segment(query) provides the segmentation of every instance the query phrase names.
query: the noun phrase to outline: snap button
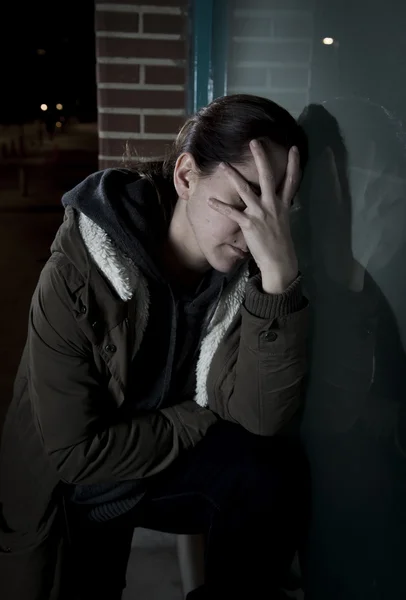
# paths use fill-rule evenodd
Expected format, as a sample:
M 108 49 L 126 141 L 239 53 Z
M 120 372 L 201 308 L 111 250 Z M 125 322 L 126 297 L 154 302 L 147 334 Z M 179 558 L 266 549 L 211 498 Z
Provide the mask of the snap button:
M 111 344 L 110 344 L 106 346 L 105 349 L 107 352 L 112 353 L 116 352 L 117 349 L 115 345 Z
M 270 331 L 266 333 L 264 337 L 265 337 L 266 340 L 271 342 L 276 341 L 276 340 L 278 336 L 274 331 Z
M 86 314 L 87 312 L 87 308 L 86 306 L 82 306 L 80 310 L 80 311 L 82 314 Z

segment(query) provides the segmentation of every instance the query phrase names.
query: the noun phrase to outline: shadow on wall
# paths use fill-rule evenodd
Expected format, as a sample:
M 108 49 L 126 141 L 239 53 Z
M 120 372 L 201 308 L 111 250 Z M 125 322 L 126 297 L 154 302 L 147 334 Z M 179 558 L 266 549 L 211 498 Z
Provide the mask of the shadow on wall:
M 337 98 L 321 105 L 309 105 L 299 119 L 309 138 L 309 162 L 292 216 L 292 228 L 312 309 L 311 358 L 303 432 L 313 473 L 313 519 L 309 537 L 307 587 L 311 599 L 350 600 L 406 597 L 406 582 L 404 577 L 406 522 L 403 516 L 406 500 L 406 310 L 401 301 L 405 293 L 406 229 L 406 160 L 403 127 L 385 108 L 360 98 Z

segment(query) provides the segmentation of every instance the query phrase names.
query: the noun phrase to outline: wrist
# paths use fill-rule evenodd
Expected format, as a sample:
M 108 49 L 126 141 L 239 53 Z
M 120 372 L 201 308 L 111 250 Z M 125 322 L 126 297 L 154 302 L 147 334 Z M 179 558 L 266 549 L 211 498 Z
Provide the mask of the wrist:
M 292 269 L 288 272 L 282 273 L 273 273 L 268 269 L 260 269 L 261 274 L 262 286 L 263 292 L 267 294 L 280 294 L 284 293 L 295 280 L 299 274 L 298 269 Z

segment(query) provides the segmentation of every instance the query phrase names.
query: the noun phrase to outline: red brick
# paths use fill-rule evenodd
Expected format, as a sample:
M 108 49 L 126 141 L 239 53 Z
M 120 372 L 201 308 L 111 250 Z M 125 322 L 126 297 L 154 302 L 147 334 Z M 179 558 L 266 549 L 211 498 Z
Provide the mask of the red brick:
M 104 89 L 98 89 L 98 106 L 103 107 L 123 107 L 146 108 L 185 108 L 186 100 L 184 91 L 177 92 L 140 90 L 126 90 Z
M 146 33 L 178 34 L 185 34 L 186 20 L 183 15 L 173 15 L 151 14 L 144 14 L 143 21 L 143 32 Z
M 119 159 L 120 160 L 100 160 L 99 163 L 99 169 L 101 170 L 109 168 L 114 168 L 121 167 L 123 166 L 123 162 Z
M 267 9 L 272 8 L 272 10 L 276 10 L 280 9 L 284 10 L 291 9 L 302 9 L 300 10 L 310 9 L 314 8 L 314 0 L 272 0 L 272 4 L 269 0 L 255 0 L 252 4 L 252 9 Z M 234 0 L 233 5 L 233 9 L 244 9 L 251 8 L 246 0 Z
M 105 131 L 109 131 L 130 132 L 136 133 L 140 131 L 140 115 L 132 115 L 110 114 L 100 113 L 98 122 L 99 130 Z
M 131 168 L 133 163 L 130 156 L 130 158 L 125 157 L 124 159 L 122 158 L 118 158 L 115 160 L 100 160 L 99 163 L 99 168 L 100 170 L 110 168 L 121 168 L 124 166 L 127 168 Z M 135 156 L 134 161 L 134 163 L 137 159 Z
M 106 38 L 96 38 L 97 56 L 111 56 L 146 58 L 167 58 L 176 60 L 185 59 L 186 55 L 186 46 L 184 40 L 156 40 L 134 39 Z
M 139 72 L 140 72 L 139 65 L 101 64 L 97 65 L 98 82 L 103 83 L 139 83 L 140 79 Z
M 175 67 L 153 66 L 145 66 L 145 83 L 150 84 L 160 84 L 181 85 L 186 84 L 186 71 L 185 67 Z
M 146 0 L 141 2 L 138 0 L 125 0 L 125 2 L 122 0 L 97 0 L 97 4 L 124 4 L 122 3 L 136 5 L 142 4 L 142 5 L 165 6 L 180 6 L 178 7 L 186 6 L 188 0 Z
M 97 4 L 123 4 L 123 0 L 97 0 Z M 139 4 L 138 0 L 126 0 L 125 3 L 126 4 L 135 4 L 133 5 Z
M 152 115 L 150 116 L 145 116 L 145 133 L 177 133 L 185 121 L 185 117 L 171 116 Z
M 104 11 L 96 11 L 95 29 L 102 31 L 136 32 L 138 32 L 139 26 L 139 15 L 136 13 L 128 13 Z
M 146 2 L 143 1 L 142 4 L 146 5 L 167 6 L 178 6 L 181 8 L 186 8 L 188 4 L 188 0 L 157 0 L 155 3 L 155 0 L 146 0 Z
M 185 8 L 188 4 L 188 0 L 145 0 L 147 1 L 142 0 L 142 5 L 164 6 L 165 6 Z
M 171 146 L 171 142 L 160 140 L 129 140 L 129 143 L 132 153 L 137 154 L 140 156 L 164 156 Z M 126 150 L 126 140 L 112 139 L 105 139 L 101 138 L 99 141 L 100 154 L 106 156 L 122 156 Z

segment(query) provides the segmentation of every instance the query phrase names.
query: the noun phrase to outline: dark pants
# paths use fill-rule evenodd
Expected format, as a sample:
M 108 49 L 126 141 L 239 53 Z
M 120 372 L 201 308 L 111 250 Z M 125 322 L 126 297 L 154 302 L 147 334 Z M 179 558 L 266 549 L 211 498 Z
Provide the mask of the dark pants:
M 136 508 L 124 515 L 102 524 L 81 524 L 72 542 L 76 566 L 70 577 L 77 575 L 76 591 L 85 600 L 118 600 L 125 585 L 125 576 L 133 529 L 138 526 L 176 534 L 204 533 L 206 538 L 205 586 L 189 594 L 188 598 L 210 598 L 239 596 L 250 593 L 250 597 L 272 599 L 286 574 L 304 529 L 307 502 L 307 466 L 297 441 L 279 438 L 264 438 L 250 434 L 239 426 L 223 422 L 212 427 L 204 439 L 193 449 L 185 453 L 163 473 L 150 479 L 147 494 Z

